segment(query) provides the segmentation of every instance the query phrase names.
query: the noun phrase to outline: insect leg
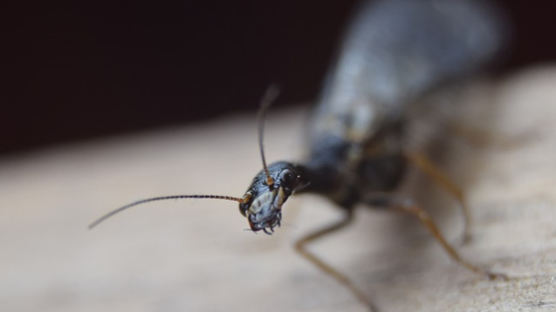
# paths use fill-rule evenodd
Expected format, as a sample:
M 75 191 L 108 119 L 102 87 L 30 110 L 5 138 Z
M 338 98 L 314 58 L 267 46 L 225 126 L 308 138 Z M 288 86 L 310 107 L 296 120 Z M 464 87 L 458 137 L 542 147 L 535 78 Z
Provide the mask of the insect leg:
M 538 128 L 531 129 L 527 129 L 523 132 L 509 136 L 483 129 L 477 129 L 461 124 L 451 124 L 448 130 L 451 136 L 457 137 L 461 139 L 466 143 L 475 148 L 486 148 L 486 147 L 502 149 L 511 149 L 518 148 L 531 142 L 539 138 Z
M 349 278 L 329 265 L 312 253 L 307 250 L 307 245 L 312 242 L 337 231 L 345 227 L 353 221 L 353 213 L 349 210 L 343 219 L 326 227 L 322 228 L 303 237 L 295 242 L 295 249 L 297 253 L 317 267 L 323 272 L 335 279 L 338 282 L 348 288 L 353 295 L 363 304 L 368 307 L 370 311 L 378 311 L 361 290 L 357 288 Z
M 410 199 L 402 198 L 395 195 L 373 194 L 366 199 L 366 201 L 371 204 L 376 205 L 380 202 L 380 205 L 389 208 L 395 208 L 411 214 L 417 217 L 419 220 L 441 245 L 450 256 L 461 265 L 471 271 L 485 276 L 491 279 L 508 279 L 507 275 L 492 272 L 482 269 L 462 258 L 459 254 L 446 240 L 428 213 Z
M 437 167 L 422 153 L 418 152 L 411 152 L 405 151 L 404 156 L 415 166 L 421 170 L 432 179 L 432 181 L 453 196 L 458 202 L 464 217 L 464 224 L 463 243 L 469 242 L 471 237 L 471 233 L 470 229 L 471 225 L 471 215 L 461 188 L 458 186 Z

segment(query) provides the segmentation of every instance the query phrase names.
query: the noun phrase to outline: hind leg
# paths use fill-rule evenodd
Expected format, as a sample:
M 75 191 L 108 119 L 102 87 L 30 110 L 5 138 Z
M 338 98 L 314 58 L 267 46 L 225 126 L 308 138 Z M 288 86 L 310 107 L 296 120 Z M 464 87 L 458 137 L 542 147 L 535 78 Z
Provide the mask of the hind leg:
M 430 177 L 433 182 L 453 196 L 457 201 L 464 217 L 464 230 L 462 242 L 465 243 L 469 242 L 471 237 L 471 215 L 461 188 L 455 184 L 452 180 L 430 161 L 424 154 L 417 152 L 409 152 L 405 151 L 404 155 L 409 162 L 421 170 Z
M 424 210 L 412 200 L 391 194 L 378 193 L 370 195 L 365 198 L 365 202 L 374 206 L 378 205 L 384 207 L 397 209 L 416 216 L 425 227 L 441 245 L 445 251 L 449 254 L 452 259 L 469 270 L 487 277 L 491 279 L 499 278 L 506 279 L 508 278 L 503 274 L 494 273 L 479 267 L 466 260 L 458 253 L 454 247 L 450 245 L 428 213 Z

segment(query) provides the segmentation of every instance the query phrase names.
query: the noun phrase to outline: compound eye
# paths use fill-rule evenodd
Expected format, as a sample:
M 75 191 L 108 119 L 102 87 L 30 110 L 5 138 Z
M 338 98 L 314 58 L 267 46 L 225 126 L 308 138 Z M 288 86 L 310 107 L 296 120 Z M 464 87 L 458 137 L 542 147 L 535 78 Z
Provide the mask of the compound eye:
M 295 182 L 295 175 L 291 170 L 287 169 L 285 169 L 285 170 L 281 172 L 280 177 L 281 184 L 285 187 L 292 187 Z

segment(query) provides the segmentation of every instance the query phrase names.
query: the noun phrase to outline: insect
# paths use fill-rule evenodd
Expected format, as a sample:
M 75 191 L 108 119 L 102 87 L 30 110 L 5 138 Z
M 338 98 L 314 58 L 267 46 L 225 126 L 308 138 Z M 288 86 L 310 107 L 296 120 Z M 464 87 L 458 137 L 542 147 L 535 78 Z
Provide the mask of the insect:
M 495 10 L 478 1 L 387 0 L 372 2 L 361 7 L 346 35 L 338 59 L 327 78 L 323 92 L 310 120 L 309 129 L 309 158 L 298 163 L 280 161 L 267 165 L 263 145 L 265 114 L 278 93 L 277 88 L 270 87 L 263 98 L 258 118 L 259 146 L 263 168 L 255 177 L 244 195 L 240 197 L 217 195 L 175 195 L 150 198 L 131 203 L 112 211 L 93 222 L 90 229 L 117 213 L 134 206 L 160 200 L 192 198 L 220 199 L 239 202 L 239 211 L 247 220 L 252 231 L 272 234 L 281 223 L 283 206 L 292 194 L 315 193 L 327 197 L 346 212 L 343 219 L 301 239 L 295 244 L 296 250 L 305 258 L 349 289 L 363 303 L 373 310 L 373 304 L 350 280 L 306 249 L 308 244 L 348 225 L 353 219 L 353 210 L 357 204 L 400 209 L 416 216 L 453 259 L 471 271 L 493 278 L 504 276 L 484 270 L 462 258 L 443 236 L 429 215 L 413 200 L 393 193 L 404 177 L 407 167 L 411 164 L 421 169 L 460 201 L 466 220 L 466 233 L 469 227 L 469 214 L 460 191 L 424 155 L 404 150 L 406 108 L 432 90 L 447 82 L 462 78 L 479 70 L 483 64 L 493 58 L 504 44 L 504 26 Z

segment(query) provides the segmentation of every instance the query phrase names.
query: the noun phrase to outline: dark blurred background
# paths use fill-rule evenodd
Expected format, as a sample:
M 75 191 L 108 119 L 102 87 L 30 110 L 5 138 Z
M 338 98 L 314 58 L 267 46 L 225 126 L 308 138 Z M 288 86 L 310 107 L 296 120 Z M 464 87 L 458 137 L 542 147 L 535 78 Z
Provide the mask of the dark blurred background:
M 243 111 L 255 114 L 261 94 L 270 83 L 280 83 L 283 91 L 277 105 L 307 102 L 315 99 L 351 11 L 359 1 L 183 1 L 156 2 L 126 1 L 19 2 L 11 7 L 3 4 L 5 17 L 2 38 L 2 118 L 0 124 L 0 154 L 27 151 L 55 144 L 170 125 L 179 125 Z M 556 2 L 498 1 L 507 11 L 514 26 L 513 47 L 500 73 L 556 59 L 556 43 L 554 39 Z

